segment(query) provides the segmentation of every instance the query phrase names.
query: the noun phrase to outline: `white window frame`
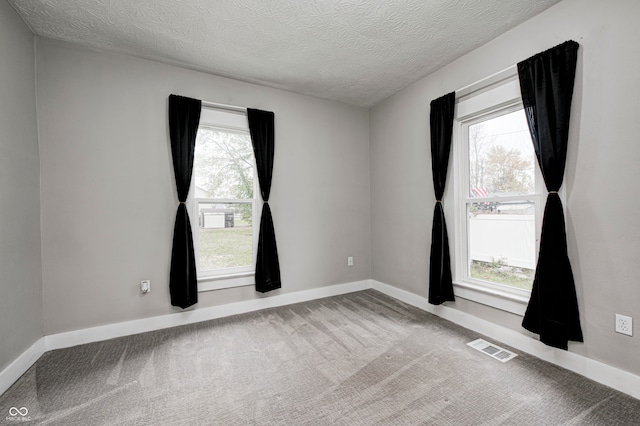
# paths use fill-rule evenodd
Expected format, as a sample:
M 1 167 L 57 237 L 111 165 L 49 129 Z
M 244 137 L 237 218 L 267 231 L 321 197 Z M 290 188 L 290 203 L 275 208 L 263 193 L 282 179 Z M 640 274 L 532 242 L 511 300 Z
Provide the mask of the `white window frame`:
M 452 270 L 455 296 L 520 315 L 524 315 L 531 291 L 493 283 L 469 277 L 468 269 L 467 204 L 478 199 L 469 197 L 468 127 L 475 123 L 521 109 L 522 104 L 516 67 L 512 67 L 456 92 L 456 110 L 453 130 L 452 159 L 448 180 L 453 183 L 446 188 L 444 205 L 446 218 L 454 225 L 451 239 L 454 243 L 452 262 Z M 537 263 L 543 209 L 547 194 L 539 167 L 536 160 L 535 171 L 535 194 L 515 198 L 535 201 L 535 223 L 536 235 L 535 262 Z M 491 197 L 480 201 L 510 201 L 511 197 Z M 565 198 L 563 188 L 560 192 L 561 199 Z M 447 198 L 453 202 L 446 202 Z
M 259 196 L 260 191 L 255 160 L 253 156 L 254 178 L 254 184 L 253 199 L 223 199 L 195 198 L 195 173 L 192 177 L 191 190 L 187 202 L 187 206 L 190 212 L 190 221 L 193 232 L 194 252 L 196 259 L 196 266 L 198 286 L 198 292 L 211 291 L 230 288 L 255 285 L 255 269 L 260 222 L 260 213 L 262 206 L 262 202 Z M 253 248 L 252 265 L 246 266 L 205 271 L 200 270 L 199 261 L 199 204 L 204 202 L 224 204 L 225 203 L 250 203 L 252 207 L 252 244 Z M 200 119 L 199 128 L 235 133 L 245 134 L 250 138 L 246 113 L 241 112 L 221 110 L 203 105 Z

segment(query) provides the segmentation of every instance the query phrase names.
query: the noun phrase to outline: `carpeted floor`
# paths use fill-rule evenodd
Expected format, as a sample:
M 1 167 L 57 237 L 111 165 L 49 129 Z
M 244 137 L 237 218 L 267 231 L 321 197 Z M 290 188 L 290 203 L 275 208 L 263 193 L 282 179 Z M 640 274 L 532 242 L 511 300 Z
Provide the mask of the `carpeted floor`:
M 48 352 L 0 398 L 0 423 L 18 424 L 7 414 L 12 407 L 26 407 L 32 424 L 79 425 L 505 425 L 640 425 L 640 401 L 523 353 L 504 364 L 465 345 L 482 336 L 397 301 L 373 290 L 369 290 L 340 296 Z

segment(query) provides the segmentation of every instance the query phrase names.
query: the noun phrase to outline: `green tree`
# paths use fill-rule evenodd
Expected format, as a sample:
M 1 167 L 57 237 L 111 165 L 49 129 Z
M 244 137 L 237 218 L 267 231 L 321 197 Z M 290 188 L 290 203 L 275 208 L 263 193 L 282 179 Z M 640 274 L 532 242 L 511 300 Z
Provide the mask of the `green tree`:
M 470 178 L 470 188 L 486 188 L 485 176 L 486 164 L 486 152 L 494 144 L 495 138 L 493 134 L 487 134 L 484 123 L 482 122 L 469 126 L 469 156 Z
M 534 192 L 534 188 L 532 162 L 523 155 L 519 150 L 514 148 L 508 149 L 501 145 L 493 145 L 487 150 L 486 169 L 486 183 L 490 192 L 499 193 L 505 193 L 509 192 L 518 193 L 530 193 Z
M 253 199 L 254 187 L 254 164 L 252 147 L 250 137 L 245 134 L 212 129 L 200 129 L 198 133 L 195 150 L 194 173 L 196 186 L 208 192 L 212 198 L 221 199 Z M 251 222 L 251 204 L 238 204 L 235 209 L 240 210 L 243 219 Z

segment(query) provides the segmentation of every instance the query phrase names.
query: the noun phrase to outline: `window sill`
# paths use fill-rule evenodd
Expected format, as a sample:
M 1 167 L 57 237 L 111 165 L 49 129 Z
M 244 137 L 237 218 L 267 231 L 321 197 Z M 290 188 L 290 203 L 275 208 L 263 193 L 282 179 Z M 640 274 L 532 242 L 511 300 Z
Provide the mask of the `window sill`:
M 198 292 L 212 291 L 230 288 L 247 286 L 251 286 L 255 285 L 255 271 L 250 271 L 241 273 L 224 275 L 207 276 L 198 278 Z
M 497 288 L 491 288 L 457 281 L 454 285 L 454 296 L 479 303 L 521 316 L 524 316 L 529 299 L 529 296 L 524 295 Z

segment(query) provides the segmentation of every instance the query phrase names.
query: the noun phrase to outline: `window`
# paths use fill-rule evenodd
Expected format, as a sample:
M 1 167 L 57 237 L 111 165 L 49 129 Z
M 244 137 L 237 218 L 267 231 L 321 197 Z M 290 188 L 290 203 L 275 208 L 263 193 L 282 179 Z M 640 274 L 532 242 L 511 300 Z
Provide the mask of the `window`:
M 253 150 L 246 117 L 243 114 L 203 108 L 199 127 L 196 139 L 191 196 L 192 210 L 191 219 L 194 232 L 194 244 L 196 252 L 198 279 L 205 284 L 198 286 L 202 290 L 208 290 L 253 284 L 257 233 L 255 216 L 257 211 L 256 196 L 258 192 Z
M 454 184 L 452 189 L 455 200 L 453 207 L 456 247 L 454 253 L 454 280 L 458 296 L 517 313 L 523 314 L 531 290 L 537 258 L 542 212 L 542 199 L 544 184 L 537 163 L 521 101 L 516 71 L 508 71 L 474 86 L 459 98 L 454 126 Z

